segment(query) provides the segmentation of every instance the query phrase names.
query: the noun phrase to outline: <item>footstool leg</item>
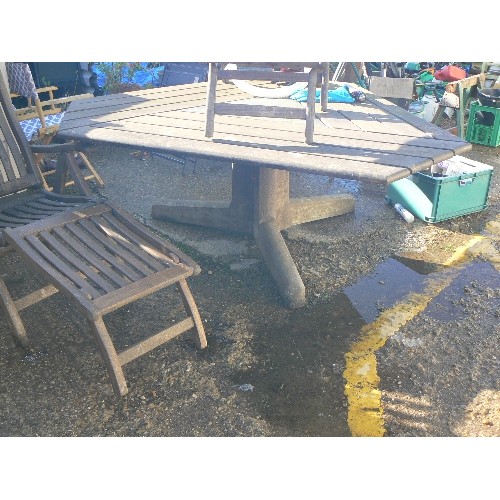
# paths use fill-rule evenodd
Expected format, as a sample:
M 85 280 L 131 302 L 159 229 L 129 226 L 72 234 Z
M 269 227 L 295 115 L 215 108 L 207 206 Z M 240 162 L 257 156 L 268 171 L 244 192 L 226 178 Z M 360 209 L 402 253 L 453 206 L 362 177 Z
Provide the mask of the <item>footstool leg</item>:
M 24 347 L 28 347 L 29 342 L 27 334 L 23 323 L 18 312 L 14 302 L 11 297 L 3 280 L 0 277 L 0 309 L 3 309 L 7 317 L 8 322 L 14 334 L 17 341 Z
M 102 355 L 106 364 L 107 368 L 115 393 L 120 396 L 123 396 L 127 394 L 128 390 L 125 378 L 119 358 L 103 320 L 101 316 L 92 320 L 88 320 L 99 346 Z
M 176 283 L 186 311 L 193 319 L 197 334 L 195 337 L 195 341 L 198 348 L 202 349 L 207 346 L 207 342 L 203 325 L 197 306 L 191 292 L 185 279 L 182 279 Z

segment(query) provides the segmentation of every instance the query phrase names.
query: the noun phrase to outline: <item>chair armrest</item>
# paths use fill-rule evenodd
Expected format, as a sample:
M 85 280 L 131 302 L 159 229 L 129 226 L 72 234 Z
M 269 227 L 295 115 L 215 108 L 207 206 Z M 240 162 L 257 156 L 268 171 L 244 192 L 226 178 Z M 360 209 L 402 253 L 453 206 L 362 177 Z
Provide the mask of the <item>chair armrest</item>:
M 68 142 L 70 143 L 58 144 L 50 144 L 46 145 L 36 144 L 31 145 L 31 148 L 34 153 L 50 154 L 54 154 L 66 152 L 79 151 L 83 151 L 82 145 L 74 142 Z

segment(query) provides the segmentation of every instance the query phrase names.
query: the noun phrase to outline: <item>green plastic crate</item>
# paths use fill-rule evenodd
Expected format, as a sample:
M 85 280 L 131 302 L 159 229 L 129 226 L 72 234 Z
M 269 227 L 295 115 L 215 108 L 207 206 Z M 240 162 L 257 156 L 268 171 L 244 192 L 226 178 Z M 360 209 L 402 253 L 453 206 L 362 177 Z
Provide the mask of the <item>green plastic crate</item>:
M 467 128 L 466 140 L 469 142 L 494 147 L 500 146 L 500 108 L 494 108 L 480 105 L 478 102 L 473 102 L 470 107 L 469 120 Z M 479 123 L 476 115 L 477 111 L 487 116 L 492 123 L 488 125 Z
M 429 223 L 434 223 L 472 213 L 481 211 L 486 208 L 493 167 L 485 164 L 457 156 L 462 162 L 474 167 L 477 171 L 456 176 L 440 177 L 434 177 L 429 173 L 423 172 L 417 173 L 407 178 L 396 181 L 389 185 L 386 200 L 391 205 L 399 203 L 415 216 Z

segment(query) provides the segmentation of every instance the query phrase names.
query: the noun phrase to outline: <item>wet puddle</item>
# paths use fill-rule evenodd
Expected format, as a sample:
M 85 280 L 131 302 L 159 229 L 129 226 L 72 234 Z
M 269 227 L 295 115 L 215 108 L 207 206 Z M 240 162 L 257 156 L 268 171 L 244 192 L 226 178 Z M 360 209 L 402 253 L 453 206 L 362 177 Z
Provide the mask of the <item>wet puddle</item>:
M 448 321 L 453 316 L 456 320 L 460 320 L 463 316 L 470 313 L 471 306 L 474 307 L 475 297 L 479 294 L 485 294 L 489 300 L 494 311 L 498 311 L 500 306 L 500 301 L 498 292 L 499 284 L 498 273 L 495 269 L 489 262 L 481 261 L 472 261 L 464 266 L 459 275 L 443 292 L 430 303 L 426 310 L 426 315 L 434 320 L 443 321 Z
M 361 278 L 358 282 L 351 286 L 345 288 L 345 292 L 353 305 L 367 324 L 373 322 L 382 311 L 391 307 L 410 292 L 422 292 L 424 288 L 424 276 L 395 259 L 389 259 L 379 265 L 376 270 L 372 275 Z
M 340 294 L 330 303 L 291 311 L 287 322 L 275 328 L 269 326 L 254 333 L 253 351 L 260 362 L 254 369 L 242 372 L 234 379 L 234 390 L 243 391 L 242 397 L 247 398 L 257 406 L 262 417 L 274 426 L 278 435 L 289 436 L 350 436 L 347 424 L 343 382 L 344 354 L 364 323 L 362 319 L 345 294 Z
M 287 322 L 275 328 L 269 326 L 255 333 L 253 347 L 256 358 L 262 361 L 254 369 L 239 373 L 234 381 L 235 389 L 245 392 L 244 396 L 257 405 L 262 416 L 274 426 L 278 435 L 289 436 L 352 436 L 348 423 L 348 403 L 344 392 L 346 381 L 343 376 L 346 366 L 345 355 L 360 338 L 362 328 L 375 321 L 384 310 L 390 309 L 413 292 L 417 294 L 425 292 L 433 273 L 441 277 L 443 266 L 401 257 L 387 259 L 380 264 L 372 275 L 366 276 L 333 298 L 330 302 L 291 311 Z M 469 264 L 469 273 L 479 272 L 478 276 L 491 272 L 492 266 L 487 263 Z M 450 293 L 461 292 L 450 285 Z

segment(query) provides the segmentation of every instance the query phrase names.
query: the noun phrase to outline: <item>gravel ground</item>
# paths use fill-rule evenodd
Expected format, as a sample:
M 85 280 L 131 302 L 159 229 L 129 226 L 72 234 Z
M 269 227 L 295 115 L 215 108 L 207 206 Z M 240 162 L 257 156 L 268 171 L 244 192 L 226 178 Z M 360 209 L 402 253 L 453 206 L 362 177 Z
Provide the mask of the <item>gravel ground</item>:
M 230 165 L 200 160 L 183 165 L 153 156 L 142 156 L 130 150 L 92 144 L 87 153 L 106 182 L 103 194 L 179 245 L 198 261 L 204 271 L 190 283 L 206 328 L 209 347 L 199 352 L 188 332 L 127 366 L 125 372 L 130 390 L 126 397 L 115 398 L 103 363 L 85 322 L 74 314 L 74 308 L 63 296 L 55 295 L 22 313 L 34 347 L 28 352 L 14 344 L 4 319 L 0 316 L 0 436 L 337 436 L 370 435 L 369 419 L 379 419 L 379 436 L 500 436 L 500 346 L 498 326 L 498 251 L 500 190 L 498 149 L 476 146 L 466 156 L 495 166 L 487 210 L 433 225 L 417 220 L 409 225 L 384 203 L 385 187 L 326 177 L 292 174 L 291 181 L 292 196 L 349 192 L 356 197 L 355 213 L 291 228 L 283 233 L 307 289 L 307 306 L 297 310 L 285 309 L 253 240 L 239 235 L 151 220 L 151 205 L 164 198 L 228 199 L 230 192 Z M 361 408 L 361 420 L 355 426 L 353 394 L 349 393 L 349 356 L 371 336 L 377 321 L 385 314 L 395 325 L 371 353 L 376 361 L 376 376 L 366 381 L 378 398 L 375 408 Z M 109 315 L 110 332 L 125 336 L 159 330 L 169 318 L 165 303 L 175 304 L 178 299 L 166 290 Z M 0 270 L 3 278 L 16 295 L 35 288 L 43 281 L 11 255 Z M 486 237 L 465 255 L 465 261 L 443 265 L 477 234 Z M 415 310 L 400 324 L 390 318 L 409 302 Z M 358 382 L 353 391 L 361 390 L 364 382 Z

